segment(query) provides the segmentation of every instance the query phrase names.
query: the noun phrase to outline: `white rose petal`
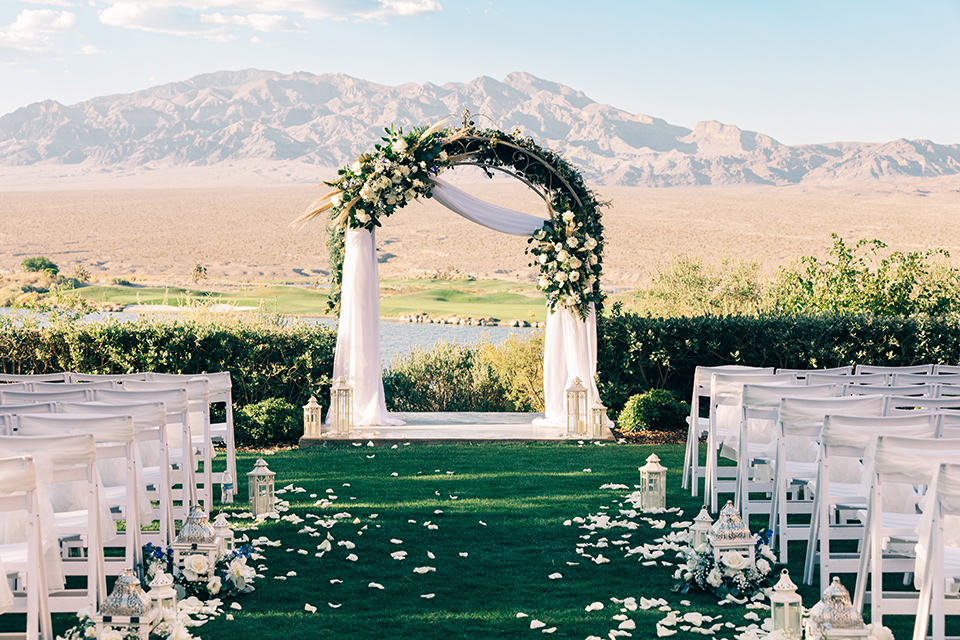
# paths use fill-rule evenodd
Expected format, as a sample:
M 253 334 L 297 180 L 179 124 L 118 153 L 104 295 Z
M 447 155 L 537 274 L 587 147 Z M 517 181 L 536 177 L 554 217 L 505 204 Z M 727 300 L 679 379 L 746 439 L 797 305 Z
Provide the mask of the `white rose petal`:
M 304 610 L 310 613 L 314 613 L 317 611 L 317 607 L 313 606 L 308 603 L 304 603 Z

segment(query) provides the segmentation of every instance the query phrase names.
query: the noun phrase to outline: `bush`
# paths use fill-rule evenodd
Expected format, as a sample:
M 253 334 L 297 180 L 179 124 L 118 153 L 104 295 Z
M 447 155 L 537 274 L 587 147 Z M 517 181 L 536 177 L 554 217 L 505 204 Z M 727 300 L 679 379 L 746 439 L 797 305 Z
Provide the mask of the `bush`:
M 303 430 L 303 413 L 301 409 L 287 401 L 279 398 L 270 398 L 260 402 L 242 407 L 234 416 L 235 439 L 238 446 L 259 447 L 284 443 L 296 442 Z
M 543 331 L 536 331 L 523 338 L 512 333 L 505 341 L 498 345 L 484 342 L 477 347 L 479 361 L 488 366 L 505 391 L 506 411 L 539 412 L 544 411 L 543 382 L 543 357 L 544 335 Z
M 632 396 L 627 402 L 617 421 L 617 427 L 623 431 L 644 431 L 648 430 L 671 431 L 686 431 L 685 419 L 690 413 L 690 404 L 679 400 L 674 393 L 664 389 L 652 389 L 644 393 Z
M 55 275 L 59 272 L 59 267 L 48 258 L 43 256 L 26 257 L 21 263 L 21 269 L 25 272 L 46 272 Z

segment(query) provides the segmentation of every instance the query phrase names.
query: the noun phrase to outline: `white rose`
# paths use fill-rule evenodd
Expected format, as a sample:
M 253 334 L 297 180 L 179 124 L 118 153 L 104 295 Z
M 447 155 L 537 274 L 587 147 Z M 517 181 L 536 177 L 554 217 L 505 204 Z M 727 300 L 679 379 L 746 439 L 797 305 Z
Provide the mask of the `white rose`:
M 97 636 L 97 640 L 124 640 L 124 634 L 117 630 L 110 627 L 104 627 L 101 631 L 99 635 Z
M 550 282 L 549 280 L 543 277 L 541 277 L 538 282 L 538 287 L 542 289 L 545 289 L 549 286 Z
M 707 582 L 715 588 L 719 588 L 722 584 L 722 575 L 720 571 L 715 568 L 709 572 L 707 578 Z
M 559 282 L 563 282 L 567 280 L 567 273 L 563 271 L 558 271 L 555 276 L 555 279 Z
M 95 638 L 96 636 L 96 630 L 94 626 L 87 626 L 84 632 L 84 636 L 87 638 Z
M 691 571 L 695 569 L 697 565 L 697 561 L 695 558 L 691 558 L 687 560 L 686 565 L 687 569 L 691 570 Z
M 395 154 L 400 155 L 405 153 L 407 149 L 407 145 L 406 141 L 402 139 L 397 139 L 399 140 L 394 141 L 391 148 Z
M 597 257 L 595 255 L 591 254 L 588 259 L 588 263 L 592 266 L 593 266 L 597 265 L 598 261 Z
M 554 250 L 557 252 L 559 252 L 563 250 L 563 246 L 561 243 L 558 243 L 554 244 Z
M 567 262 L 570 256 L 569 255 L 566 251 L 562 249 L 558 251 L 557 256 L 557 260 L 563 263 Z
M 773 562 L 777 561 L 776 560 L 776 554 L 774 553 L 769 545 L 760 545 L 759 551 L 762 556 Z
M 199 554 L 188 556 L 184 559 L 184 570 L 198 575 L 201 574 L 206 574 L 210 568 L 210 564 L 207 557 Z
M 894 636 L 890 629 L 878 623 L 872 623 L 868 625 L 868 640 L 894 640 Z
M 574 248 L 578 246 L 578 241 L 576 237 L 572 236 L 567 238 L 567 245 L 572 248 Z
M 356 174 L 360 174 L 362 170 L 362 166 L 361 162 L 358 160 L 354 162 L 353 162 L 351 166 L 351 170 Z
M 545 264 L 548 260 L 548 256 L 545 254 L 541 254 L 538 259 L 538 260 L 541 264 Z
M 445 151 L 441 151 L 438 155 L 439 160 L 441 161 L 445 161 L 448 159 L 448 155 Z
M 218 576 L 214 575 L 207 583 L 207 588 L 210 594 L 214 595 L 218 593 L 222 587 L 222 579 Z
M 416 173 L 419 171 L 419 167 L 415 164 L 413 165 L 411 165 L 409 169 L 411 173 Z
M 341 205 L 342 201 L 342 196 L 341 194 L 337 194 L 332 197 L 330 201 L 331 203 L 334 207 L 338 207 Z
M 410 167 L 405 165 L 400 167 L 400 173 L 404 176 L 408 176 L 410 172 Z
M 589 250 L 594 249 L 597 245 L 597 241 L 588 235 L 585 241 L 585 247 Z
M 766 559 L 760 558 L 762 559 L 757 560 L 756 565 L 757 570 L 759 571 L 761 575 L 766 575 L 771 571 L 771 566 Z
M 566 211 L 562 214 L 562 218 L 564 222 L 572 222 L 574 218 L 574 213 L 571 211 Z
M 76 615 L 78 619 L 82 619 L 85 618 L 90 617 L 91 613 L 89 608 L 84 607 L 79 610 Z
M 571 271 L 569 275 L 569 279 L 571 282 L 575 282 L 579 279 L 580 275 L 578 271 Z
M 582 265 L 582 261 L 580 260 L 575 256 L 571 256 L 569 260 L 569 264 L 572 268 L 577 269 Z
M 370 217 L 367 213 L 363 211 L 359 211 L 356 216 L 359 221 L 363 224 L 365 224 L 370 221 Z
M 746 557 L 735 551 L 729 551 L 723 554 L 722 553 L 720 560 L 725 566 L 734 571 L 737 571 L 745 569 L 749 566 L 749 562 Z

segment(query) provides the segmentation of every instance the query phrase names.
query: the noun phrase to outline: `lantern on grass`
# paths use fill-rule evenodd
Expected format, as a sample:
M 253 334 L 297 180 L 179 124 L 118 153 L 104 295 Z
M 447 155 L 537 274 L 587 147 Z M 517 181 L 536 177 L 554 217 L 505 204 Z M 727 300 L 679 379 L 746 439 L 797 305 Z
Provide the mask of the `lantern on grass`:
M 163 617 L 163 611 L 171 611 L 174 615 L 178 612 L 176 591 L 173 586 L 173 577 L 161 571 L 160 570 L 149 584 L 150 588 L 148 595 L 154 608 L 157 612 L 159 617 Z
M 855 638 L 866 639 L 870 632 L 864 623 L 861 615 L 852 604 L 849 593 L 841 583 L 836 575 L 829 586 L 825 589 L 821 600 L 810 609 L 808 618 L 805 622 L 805 637 L 809 640 L 833 640 Z
M 309 438 L 319 438 L 322 434 L 322 408 L 315 396 L 311 396 L 308 401 L 303 407 L 304 437 Z
M 247 473 L 248 481 L 249 504 L 252 514 L 256 517 L 274 511 L 275 495 L 275 473 L 269 470 L 265 461 L 261 458 L 257 460 L 253 470 Z
M 711 531 L 713 520 L 705 506 L 704 506 L 694 520 L 694 524 L 689 528 L 692 535 L 692 545 L 694 550 L 700 549 L 709 543 L 708 537 Z
M 799 638 L 802 628 L 802 597 L 796 592 L 797 587 L 790 578 L 787 569 L 782 569 L 781 578 L 770 593 L 771 617 L 774 631 L 782 630 L 792 637 Z
M 606 433 L 607 423 L 607 408 L 602 404 L 598 398 L 592 405 L 590 414 L 589 437 L 593 439 L 602 439 Z
M 331 399 L 330 412 L 332 432 L 337 435 L 351 435 L 353 428 L 353 404 L 354 390 L 347 380 L 345 376 L 339 376 L 331 388 Z
M 666 473 L 667 469 L 660 464 L 660 460 L 656 454 L 652 454 L 647 458 L 645 466 L 639 468 L 640 476 L 640 484 L 641 510 L 646 512 L 665 508 L 666 496 Z
M 233 552 L 235 548 L 235 536 L 224 513 L 220 513 L 215 519 L 212 525 L 217 535 L 221 540 L 222 554 L 228 554 Z
M 222 552 L 221 540 L 202 509 L 194 506 L 185 520 L 180 531 L 171 546 L 173 557 L 174 570 L 194 580 L 204 579 L 213 572 L 214 567 Z
M 139 580 L 130 568 L 124 568 L 110 593 L 100 606 L 99 612 L 91 617 L 95 625 L 96 637 L 104 637 L 100 635 L 107 629 L 117 630 L 125 638 L 135 637 L 144 640 L 148 640 L 159 613 L 154 607 L 150 597 L 143 591 Z
M 746 566 L 755 567 L 756 539 L 742 519 L 730 500 L 728 501 L 720 513 L 717 520 L 712 526 L 708 539 L 714 551 L 714 558 L 718 565 L 729 566 L 733 563 L 740 564 L 735 557 L 727 554 L 737 554 L 746 560 Z
M 587 429 L 587 390 L 583 385 L 579 377 L 575 377 L 566 391 L 566 413 L 567 427 L 566 432 L 568 436 L 579 436 L 586 435 Z

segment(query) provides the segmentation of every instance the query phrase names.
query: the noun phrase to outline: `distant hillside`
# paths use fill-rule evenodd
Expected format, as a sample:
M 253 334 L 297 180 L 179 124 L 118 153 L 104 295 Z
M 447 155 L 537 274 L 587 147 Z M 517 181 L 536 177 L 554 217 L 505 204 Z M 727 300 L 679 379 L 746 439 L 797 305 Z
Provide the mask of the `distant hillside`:
M 960 146 L 902 139 L 882 144 L 844 143 L 786 146 L 766 135 L 713 121 L 698 123 L 693 130 L 595 102 L 577 90 L 524 73 L 512 73 L 502 81 L 482 76 L 468 83 L 380 85 L 339 74 L 319 75 L 248 70 L 208 74 L 126 95 L 105 96 L 69 106 L 50 100 L 29 105 L 0 118 L 0 166 L 67 165 L 95 170 L 132 171 L 176 167 L 206 167 L 235 162 L 250 166 L 284 163 L 336 168 L 373 146 L 387 124 L 409 125 L 431 124 L 446 115 L 466 109 L 489 117 L 504 129 L 518 128 L 575 162 L 593 183 L 634 186 L 844 184 L 883 179 L 935 177 L 960 174 Z

